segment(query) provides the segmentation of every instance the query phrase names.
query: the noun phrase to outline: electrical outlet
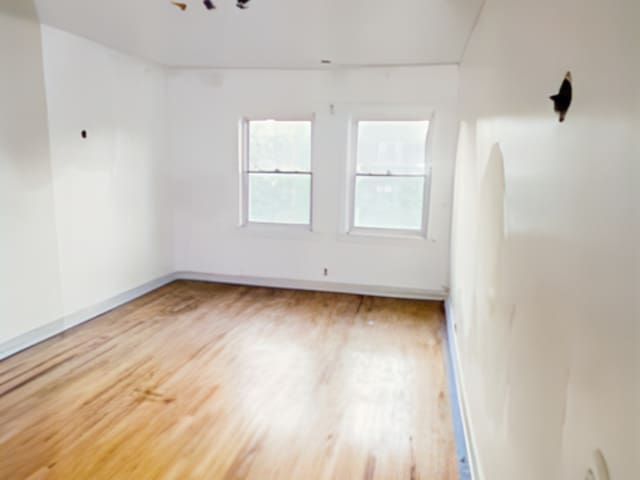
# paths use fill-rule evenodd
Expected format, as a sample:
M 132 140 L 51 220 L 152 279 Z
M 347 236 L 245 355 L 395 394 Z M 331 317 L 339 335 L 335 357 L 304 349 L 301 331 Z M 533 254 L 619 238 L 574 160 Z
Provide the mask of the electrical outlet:
M 328 268 L 324 268 L 323 273 L 325 277 L 328 276 Z

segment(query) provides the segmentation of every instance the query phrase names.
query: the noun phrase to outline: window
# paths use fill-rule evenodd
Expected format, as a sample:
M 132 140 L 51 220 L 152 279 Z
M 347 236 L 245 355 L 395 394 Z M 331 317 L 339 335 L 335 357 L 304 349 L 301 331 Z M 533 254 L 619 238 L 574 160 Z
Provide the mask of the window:
M 355 125 L 355 163 L 353 185 L 352 229 L 378 229 L 423 232 L 425 223 L 425 191 L 427 187 L 427 169 L 426 156 L 429 121 L 357 121 Z
M 310 225 L 311 215 L 311 190 L 312 184 L 311 161 L 311 141 L 312 121 L 247 120 L 243 122 L 244 172 L 244 223 L 259 223 L 301 225 Z

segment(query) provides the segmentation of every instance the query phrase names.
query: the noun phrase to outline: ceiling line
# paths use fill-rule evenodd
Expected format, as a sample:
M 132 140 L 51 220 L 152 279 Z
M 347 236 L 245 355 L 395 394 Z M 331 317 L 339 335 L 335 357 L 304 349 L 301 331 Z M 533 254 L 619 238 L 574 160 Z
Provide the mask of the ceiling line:
M 482 0 L 482 2 L 475 19 L 471 29 L 464 44 L 459 64 L 461 64 L 466 54 L 468 48 L 470 44 L 471 40 L 483 13 L 488 0 Z
M 459 66 L 461 62 L 426 62 L 422 63 L 374 64 L 336 64 L 312 66 L 269 67 L 261 66 L 214 66 L 192 65 L 161 65 L 169 70 L 267 70 L 290 71 L 327 71 L 348 69 L 352 70 L 361 69 L 378 69 L 401 68 L 435 67 L 454 66 Z

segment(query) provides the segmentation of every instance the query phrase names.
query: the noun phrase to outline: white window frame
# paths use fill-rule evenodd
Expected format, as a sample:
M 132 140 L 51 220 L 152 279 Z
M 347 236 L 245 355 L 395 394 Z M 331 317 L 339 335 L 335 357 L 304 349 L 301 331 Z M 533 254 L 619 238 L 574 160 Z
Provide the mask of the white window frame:
M 247 116 L 240 119 L 239 138 L 241 191 L 240 206 L 240 227 L 247 227 L 283 228 L 312 231 L 313 227 L 314 195 L 314 178 L 315 138 L 315 115 L 293 115 L 281 116 Z M 277 170 L 261 171 L 252 171 L 249 167 L 250 156 L 249 137 L 250 123 L 259 121 L 292 122 L 310 122 L 310 171 L 281 171 Z M 310 182 L 309 215 L 309 222 L 304 224 L 272 222 L 257 222 L 249 220 L 249 178 L 251 174 L 302 174 L 309 175 Z
M 435 124 L 435 111 L 431 108 L 418 109 L 409 107 L 378 106 L 361 109 L 364 110 L 351 115 L 349 121 L 348 201 L 348 217 L 347 234 L 390 237 L 427 238 L 428 234 L 432 177 L 432 141 Z M 358 139 L 358 126 L 360 122 L 375 122 L 378 121 L 397 122 L 408 121 L 429 121 L 429 126 L 425 146 L 425 172 L 421 175 L 414 175 L 358 174 L 357 169 Z M 378 176 L 383 177 L 424 177 L 421 227 L 417 229 L 362 227 L 355 226 L 356 190 L 356 181 L 359 176 L 364 177 Z

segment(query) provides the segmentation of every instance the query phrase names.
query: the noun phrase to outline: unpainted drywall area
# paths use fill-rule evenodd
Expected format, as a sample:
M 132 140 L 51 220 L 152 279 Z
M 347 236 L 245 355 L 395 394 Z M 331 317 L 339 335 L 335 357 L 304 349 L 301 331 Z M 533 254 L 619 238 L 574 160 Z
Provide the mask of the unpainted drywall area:
M 549 480 L 584 479 L 597 448 L 607 457 L 612 480 L 638 477 L 638 386 L 640 382 L 638 284 L 638 160 L 640 64 L 638 58 L 640 9 L 634 0 L 582 0 L 526 2 L 522 0 L 487 0 L 460 67 L 461 120 L 456 168 L 452 253 L 452 310 L 454 318 L 468 425 L 475 453 L 478 480 Z M 561 124 L 550 100 L 568 70 L 573 76 L 573 105 Z
M 174 185 L 172 195 L 174 207 L 176 270 L 194 271 L 212 274 L 308 281 L 444 292 L 449 283 L 449 241 L 452 180 L 456 141 L 457 66 L 439 67 L 347 69 L 305 71 L 267 70 L 171 70 L 169 77 L 169 112 Z M 350 109 L 374 105 L 377 109 L 416 108 L 419 113 L 427 107 L 435 110 L 430 158 L 432 175 L 427 239 L 357 237 L 345 235 L 348 134 Z M 313 160 L 313 232 L 285 228 L 257 229 L 239 227 L 239 213 L 241 206 L 238 124 L 243 117 L 273 118 L 302 117 L 314 117 Z
M 49 155 L 49 142 L 40 28 L 32 3 L 24 0 L 3 0 L 0 4 L 0 56 L 2 67 L 0 78 L 0 343 L 23 334 L 61 316 L 62 311 L 55 216 L 53 200 L 52 177 Z

